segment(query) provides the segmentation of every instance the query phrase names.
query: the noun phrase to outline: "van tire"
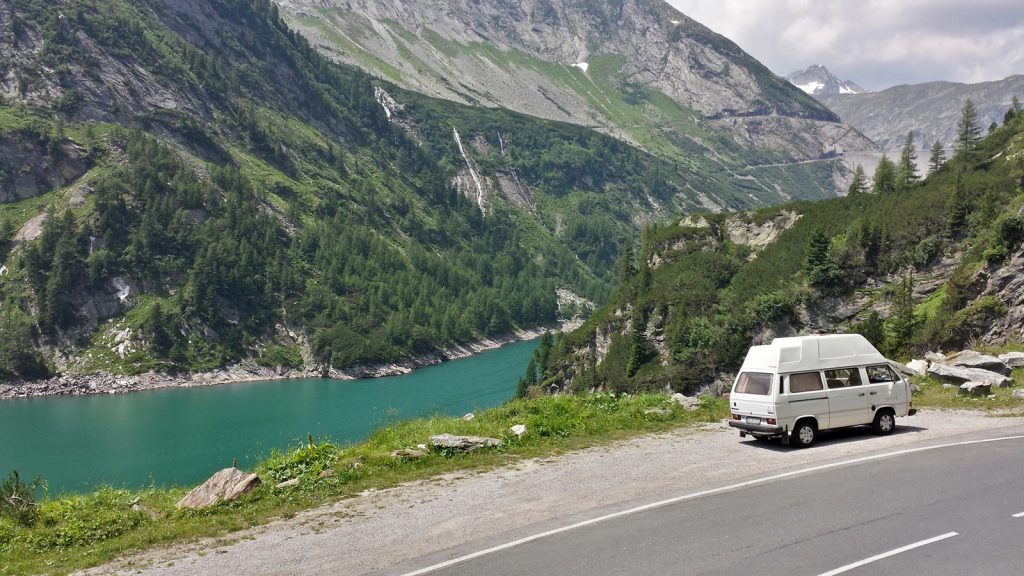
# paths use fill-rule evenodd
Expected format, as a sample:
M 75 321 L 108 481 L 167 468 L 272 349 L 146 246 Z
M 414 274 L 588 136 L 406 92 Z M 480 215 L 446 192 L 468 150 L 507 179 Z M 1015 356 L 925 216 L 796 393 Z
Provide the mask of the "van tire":
M 797 422 L 792 431 L 790 439 L 791 444 L 799 448 L 805 448 L 811 446 L 817 438 L 817 428 L 813 420 L 806 419 Z
M 875 434 L 880 435 L 890 435 L 894 430 L 896 425 L 895 422 L 895 416 L 892 410 L 884 409 L 877 412 L 872 425 Z

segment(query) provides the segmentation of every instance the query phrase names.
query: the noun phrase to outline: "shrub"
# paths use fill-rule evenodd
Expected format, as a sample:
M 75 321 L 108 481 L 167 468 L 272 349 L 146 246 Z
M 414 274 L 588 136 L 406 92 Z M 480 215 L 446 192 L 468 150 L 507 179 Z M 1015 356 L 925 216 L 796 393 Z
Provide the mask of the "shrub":
M 7 478 L 0 487 L 0 516 L 6 516 L 23 526 L 31 526 L 35 522 L 37 514 L 35 495 L 36 491 L 45 484 L 41 477 L 37 477 L 27 483 L 22 480 L 17 470 L 12 470 Z

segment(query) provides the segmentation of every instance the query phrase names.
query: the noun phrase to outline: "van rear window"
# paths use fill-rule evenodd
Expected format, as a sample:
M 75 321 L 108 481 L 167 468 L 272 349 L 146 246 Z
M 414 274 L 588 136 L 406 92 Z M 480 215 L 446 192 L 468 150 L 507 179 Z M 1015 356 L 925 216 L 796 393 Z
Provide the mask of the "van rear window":
M 746 372 L 740 374 L 734 389 L 735 393 L 762 395 L 768 395 L 771 391 L 773 374 L 768 373 Z

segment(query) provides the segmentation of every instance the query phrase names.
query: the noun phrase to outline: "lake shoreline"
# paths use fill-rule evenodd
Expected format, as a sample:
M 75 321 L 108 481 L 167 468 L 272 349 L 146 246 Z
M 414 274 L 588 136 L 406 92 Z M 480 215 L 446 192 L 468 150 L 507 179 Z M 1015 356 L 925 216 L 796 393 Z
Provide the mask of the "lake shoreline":
M 28 380 L 14 381 L 0 384 L 0 401 L 51 396 L 79 396 L 97 394 L 119 394 L 167 388 L 186 388 L 244 382 L 314 378 L 345 380 L 386 377 L 406 374 L 415 370 L 466 357 L 509 344 L 538 338 L 545 332 L 562 330 L 563 326 L 552 326 L 518 330 L 502 336 L 479 339 L 431 353 L 414 356 L 392 363 L 358 366 L 341 370 L 332 368 L 327 372 L 315 369 L 301 370 L 265 367 L 250 359 L 216 370 L 207 372 L 172 374 L 149 372 L 132 376 L 103 373 L 84 375 L 66 374 L 40 380 Z

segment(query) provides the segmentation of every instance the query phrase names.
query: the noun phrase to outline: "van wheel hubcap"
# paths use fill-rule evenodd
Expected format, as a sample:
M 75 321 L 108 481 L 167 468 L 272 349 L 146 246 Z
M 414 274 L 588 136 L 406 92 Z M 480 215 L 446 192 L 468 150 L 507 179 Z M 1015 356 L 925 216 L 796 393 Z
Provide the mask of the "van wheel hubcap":
M 810 443 L 813 439 L 814 431 L 808 426 L 802 426 L 799 431 L 798 436 L 801 442 L 805 444 Z
M 887 414 L 883 414 L 880 419 L 880 428 L 884 431 L 889 432 L 893 427 L 893 420 L 891 416 Z

